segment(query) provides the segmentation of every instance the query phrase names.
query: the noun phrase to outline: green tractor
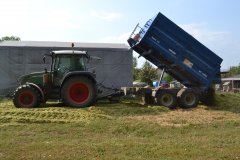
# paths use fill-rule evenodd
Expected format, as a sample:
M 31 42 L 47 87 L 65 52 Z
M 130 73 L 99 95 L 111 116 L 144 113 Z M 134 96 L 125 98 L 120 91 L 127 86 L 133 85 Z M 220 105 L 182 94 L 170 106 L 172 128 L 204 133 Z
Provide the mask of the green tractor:
M 45 64 L 46 56 L 51 57 L 51 70 L 48 72 L 46 68 L 44 72 L 37 72 L 22 76 L 19 80 L 20 85 L 15 91 L 13 95 L 13 101 L 14 105 L 18 108 L 27 108 L 38 107 L 42 103 L 44 103 L 48 100 L 61 100 L 65 104 L 69 106 L 76 107 L 85 107 L 91 105 L 96 99 L 97 94 L 96 79 L 96 74 L 88 71 L 87 72 L 86 65 L 90 58 L 86 51 L 81 51 L 68 50 L 64 51 L 54 51 L 49 54 L 45 55 L 43 59 Z

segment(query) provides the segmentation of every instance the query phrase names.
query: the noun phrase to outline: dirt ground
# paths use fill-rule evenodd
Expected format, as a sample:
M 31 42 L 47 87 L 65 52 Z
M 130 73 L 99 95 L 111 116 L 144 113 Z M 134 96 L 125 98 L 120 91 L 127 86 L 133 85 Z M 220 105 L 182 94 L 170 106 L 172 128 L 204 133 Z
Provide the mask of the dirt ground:
M 187 125 L 192 124 L 209 124 L 214 122 L 229 121 L 239 121 L 240 119 L 240 115 L 235 113 L 223 111 L 219 111 L 207 110 L 207 107 L 201 105 L 196 108 L 187 110 L 185 109 L 177 109 L 170 112 L 167 112 L 160 115 L 150 115 L 132 116 L 127 118 L 128 121 L 143 121 L 156 123 L 162 126 L 174 126 L 178 127 Z

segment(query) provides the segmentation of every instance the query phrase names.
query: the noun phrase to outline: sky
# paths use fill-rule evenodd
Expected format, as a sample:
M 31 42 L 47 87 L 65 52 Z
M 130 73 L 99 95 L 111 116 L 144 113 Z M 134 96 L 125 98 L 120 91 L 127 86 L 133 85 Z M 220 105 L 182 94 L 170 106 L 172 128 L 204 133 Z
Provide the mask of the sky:
M 24 41 L 53 41 L 76 42 L 118 43 L 127 43 L 126 41 L 136 24 L 144 25 L 145 22 L 160 12 L 177 24 L 218 55 L 223 58 L 222 69 L 227 69 L 231 66 L 240 65 L 240 1 L 238 0 L 158 0 L 149 0 L 147 1 L 133 0 L 47 0 L 0 0 L 0 37 L 13 35 L 19 37 Z M 143 64 L 144 59 L 140 58 L 138 62 L 139 67 Z M 135 52 L 133 56 L 138 56 Z

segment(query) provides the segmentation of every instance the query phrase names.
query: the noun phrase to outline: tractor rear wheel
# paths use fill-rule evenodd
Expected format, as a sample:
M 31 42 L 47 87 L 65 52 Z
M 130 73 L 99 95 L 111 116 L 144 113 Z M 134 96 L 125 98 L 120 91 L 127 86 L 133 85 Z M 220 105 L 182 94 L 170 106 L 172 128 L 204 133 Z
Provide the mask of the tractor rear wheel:
M 33 87 L 27 84 L 25 85 L 19 86 L 15 91 L 13 97 L 13 102 L 15 106 L 15 107 L 20 108 L 29 108 L 38 107 L 40 105 L 41 101 L 41 96 L 39 92 Z
M 186 89 L 181 89 L 178 93 L 178 95 L 177 93 L 178 100 L 180 107 L 188 109 L 186 108 L 193 108 L 197 107 L 197 106 L 199 102 L 199 97 L 197 93 L 192 89 L 184 88 Z
M 96 85 L 91 80 L 86 77 L 80 76 L 76 77 L 73 77 L 69 79 L 64 83 L 62 88 L 61 91 L 61 96 L 64 103 L 69 106 L 80 108 L 89 106 L 95 101 L 96 97 L 96 93 L 97 93 L 96 89 Z
M 168 89 L 163 89 L 159 90 L 156 96 L 156 100 L 157 104 L 163 106 L 167 107 L 171 109 L 175 108 L 177 104 L 177 99 L 176 94 L 172 91 Z

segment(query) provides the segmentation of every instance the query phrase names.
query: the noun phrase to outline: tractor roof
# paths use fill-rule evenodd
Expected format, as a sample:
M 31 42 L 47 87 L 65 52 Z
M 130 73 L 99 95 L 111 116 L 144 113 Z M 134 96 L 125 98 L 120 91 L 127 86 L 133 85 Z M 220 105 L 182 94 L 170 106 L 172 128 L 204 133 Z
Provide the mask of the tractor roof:
M 59 54 L 78 54 L 87 55 L 87 51 L 71 50 L 60 50 L 58 51 L 52 51 L 51 53 L 58 55 Z

